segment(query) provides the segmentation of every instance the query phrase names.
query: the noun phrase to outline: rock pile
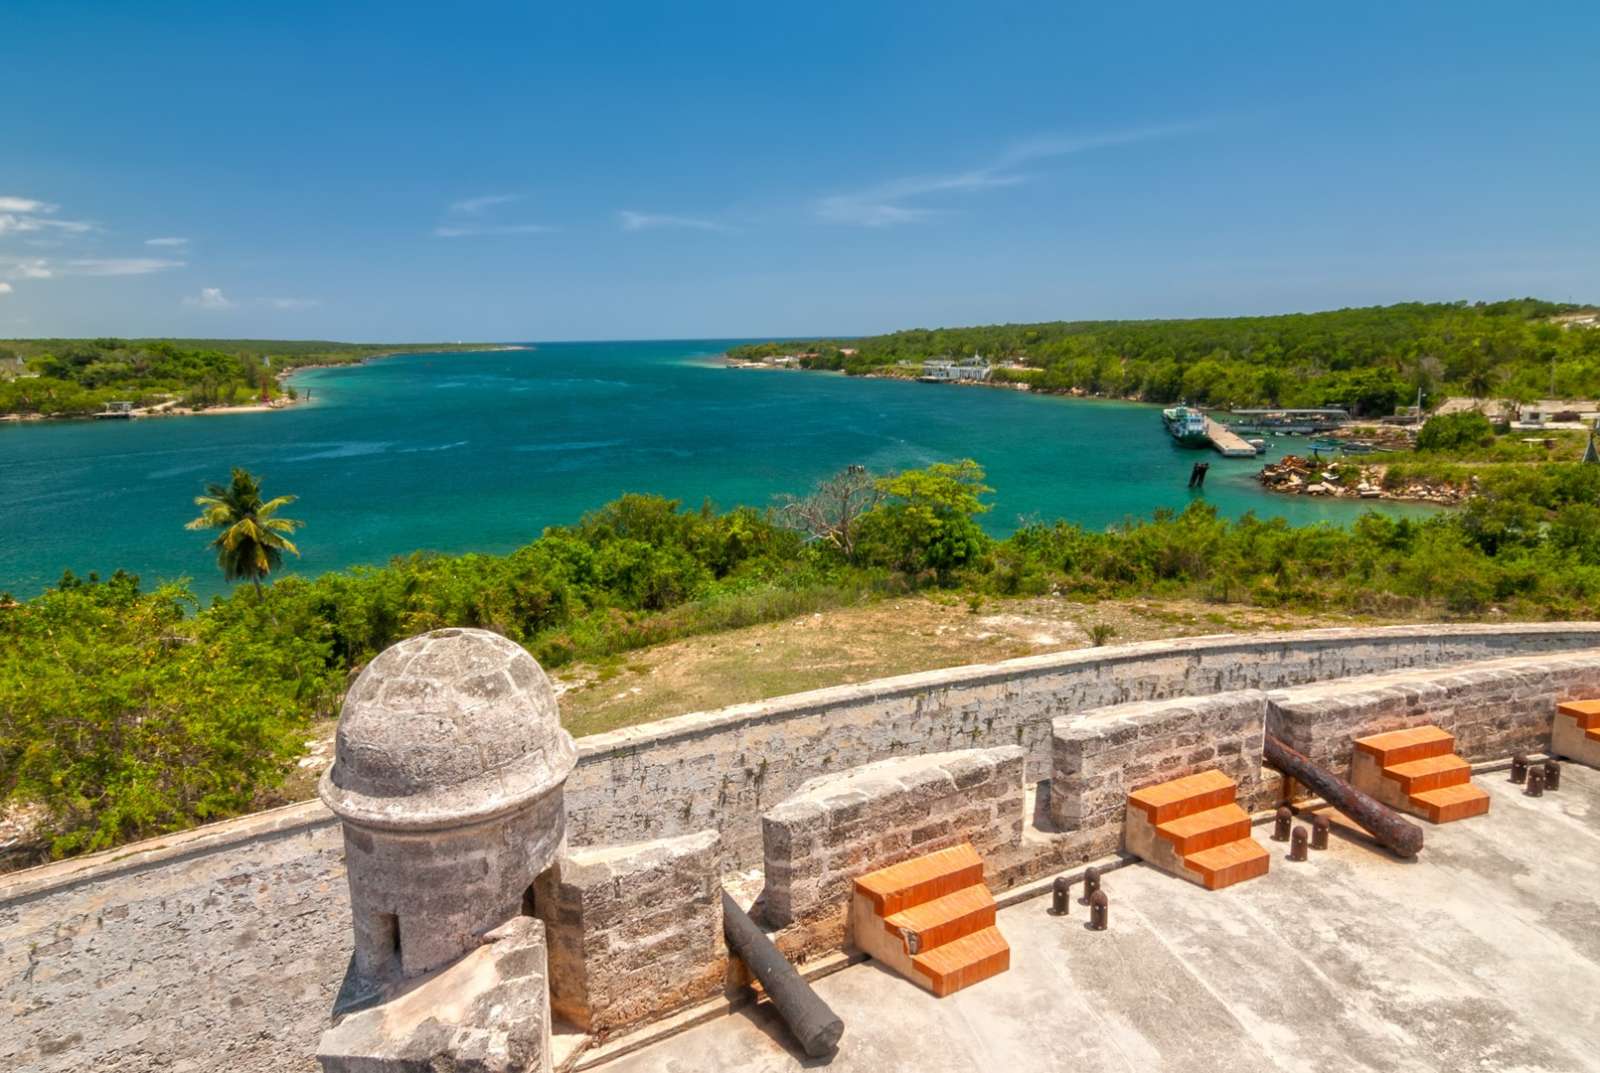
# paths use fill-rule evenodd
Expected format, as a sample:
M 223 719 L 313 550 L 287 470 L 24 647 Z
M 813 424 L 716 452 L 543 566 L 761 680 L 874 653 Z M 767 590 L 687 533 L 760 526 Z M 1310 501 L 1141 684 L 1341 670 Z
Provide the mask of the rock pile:
M 1264 466 L 1258 474 L 1258 480 L 1270 491 L 1292 494 L 1352 498 L 1418 501 L 1457 506 L 1469 497 L 1472 489 L 1447 483 L 1416 481 L 1397 487 L 1386 486 L 1387 467 L 1380 465 L 1359 465 L 1351 463 L 1327 463 L 1289 454 L 1278 462 Z M 1353 479 L 1348 475 L 1352 466 L 1357 472 Z

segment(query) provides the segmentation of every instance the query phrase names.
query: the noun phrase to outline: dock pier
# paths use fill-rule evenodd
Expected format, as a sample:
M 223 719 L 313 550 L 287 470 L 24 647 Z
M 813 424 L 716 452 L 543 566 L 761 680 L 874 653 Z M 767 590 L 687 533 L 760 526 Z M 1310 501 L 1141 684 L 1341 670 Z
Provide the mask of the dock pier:
M 1255 447 L 1221 423 L 1207 416 L 1207 433 L 1214 448 L 1225 457 L 1255 457 L 1258 452 Z

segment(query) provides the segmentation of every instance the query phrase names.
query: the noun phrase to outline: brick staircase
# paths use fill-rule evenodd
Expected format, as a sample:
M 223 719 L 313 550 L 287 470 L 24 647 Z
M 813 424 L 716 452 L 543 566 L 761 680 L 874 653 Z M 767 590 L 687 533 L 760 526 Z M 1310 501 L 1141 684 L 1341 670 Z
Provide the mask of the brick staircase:
M 1214 769 L 1145 788 L 1129 795 L 1125 824 L 1125 841 L 1128 850 L 1146 861 L 1213 891 L 1265 874 L 1271 861 L 1267 851 L 1252 838 L 1249 815 L 1236 803 L 1237 783 L 1220 771 Z
M 1009 969 L 1010 948 L 996 926 L 996 904 L 983 880 L 983 861 L 970 844 L 965 843 L 867 874 L 855 880 L 851 911 L 852 932 L 858 947 L 940 998 Z
M 1552 751 L 1556 754 L 1595 767 L 1600 767 L 1600 700 L 1581 700 L 1562 703 L 1558 707 L 1552 730 Z
M 1490 804 L 1489 794 L 1470 783 L 1471 766 L 1454 753 L 1454 736 L 1436 726 L 1422 726 L 1356 739 L 1352 763 L 1352 784 L 1388 805 L 1439 824 L 1487 813 Z

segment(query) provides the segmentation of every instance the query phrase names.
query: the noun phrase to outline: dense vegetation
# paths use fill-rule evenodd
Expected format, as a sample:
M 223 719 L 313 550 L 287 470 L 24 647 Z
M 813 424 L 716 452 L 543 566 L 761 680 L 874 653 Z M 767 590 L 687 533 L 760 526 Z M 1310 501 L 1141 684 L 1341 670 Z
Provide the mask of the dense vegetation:
M 85 415 L 104 410 L 110 401 L 130 401 L 141 407 L 169 401 L 196 408 L 233 405 L 277 398 L 283 393 L 276 374 L 303 365 L 357 362 L 375 356 L 400 352 L 463 349 L 462 344 L 422 345 L 349 344 L 308 341 L 197 340 L 131 340 L 102 338 L 0 341 L 0 414 Z
M 654 496 L 629 495 L 508 555 L 411 555 L 386 565 L 239 589 L 203 608 L 182 585 L 143 592 L 134 577 L 81 581 L 69 576 L 35 600 L 0 602 L 0 802 L 41 805 L 58 854 L 83 851 L 237 812 L 267 799 L 291 767 L 313 720 L 333 714 L 351 673 L 396 639 L 448 624 L 491 628 L 526 645 L 547 666 L 597 659 L 654 643 L 927 587 L 999 596 L 1056 593 L 1083 600 L 1139 595 L 1190 596 L 1210 601 L 1413 616 L 1593 617 L 1600 613 L 1600 465 L 1477 465 L 1481 493 L 1466 508 L 1418 522 L 1369 513 L 1349 528 L 1221 517 L 1203 503 L 1097 533 L 1066 522 L 1030 525 L 1004 540 L 989 538 L 976 523 L 986 492 L 982 471 L 969 461 L 876 478 L 857 469 L 774 511 L 690 509 Z
M 1219 406 L 1344 406 L 1362 415 L 1385 415 L 1424 396 L 1589 397 L 1600 395 L 1600 330 L 1568 329 L 1551 319 L 1579 308 L 1530 298 L 1492 303 L 1418 303 L 1279 316 L 1178 320 L 1061 322 L 905 331 L 859 339 L 753 344 L 731 349 L 730 357 L 753 359 L 779 353 L 802 353 L 804 366 L 865 374 L 937 357 L 979 354 L 1025 367 L 996 369 L 996 378 L 1056 392 L 1069 390 L 1163 402 L 1181 400 Z

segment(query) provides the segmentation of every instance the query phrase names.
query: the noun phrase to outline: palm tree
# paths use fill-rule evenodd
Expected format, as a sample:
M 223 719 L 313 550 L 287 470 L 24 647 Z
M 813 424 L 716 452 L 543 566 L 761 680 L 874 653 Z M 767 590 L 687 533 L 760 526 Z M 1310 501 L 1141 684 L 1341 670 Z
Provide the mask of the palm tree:
M 230 485 L 209 484 L 206 495 L 197 497 L 194 502 L 201 508 L 201 514 L 185 526 L 190 530 L 216 529 L 222 531 L 209 545 L 217 550 L 217 561 L 227 581 L 250 579 L 254 584 L 259 598 L 262 594 L 262 579 L 279 567 L 284 550 L 299 556 L 298 550 L 286 535 L 303 525 L 303 521 L 274 517 L 276 510 L 295 501 L 296 496 L 281 496 L 266 502 L 261 500 L 259 479 L 243 468 L 234 467 Z

